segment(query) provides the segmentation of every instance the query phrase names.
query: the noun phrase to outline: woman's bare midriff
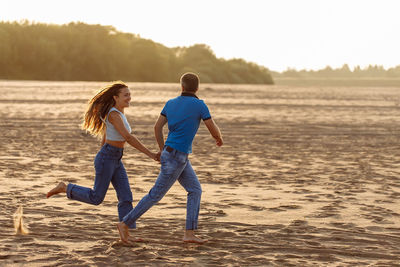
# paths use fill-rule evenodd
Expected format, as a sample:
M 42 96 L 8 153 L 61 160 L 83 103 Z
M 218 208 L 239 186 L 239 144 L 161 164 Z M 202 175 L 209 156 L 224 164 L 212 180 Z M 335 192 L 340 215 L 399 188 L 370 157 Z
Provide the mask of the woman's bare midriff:
M 106 140 L 105 142 L 113 146 L 121 148 L 124 148 L 124 145 L 126 141 L 118 141 Z

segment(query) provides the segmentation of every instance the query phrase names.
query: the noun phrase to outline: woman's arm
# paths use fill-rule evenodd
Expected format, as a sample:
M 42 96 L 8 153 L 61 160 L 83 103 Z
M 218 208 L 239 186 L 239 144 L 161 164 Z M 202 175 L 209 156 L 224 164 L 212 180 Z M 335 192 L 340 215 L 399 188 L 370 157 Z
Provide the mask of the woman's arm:
M 109 120 L 125 140 L 132 146 L 141 152 L 145 154 L 151 158 L 155 160 L 157 160 L 157 155 L 148 149 L 140 142 L 138 138 L 128 132 L 124 125 L 123 121 L 121 117 L 116 111 L 112 111 L 109 115 L 108 118 Z
M 101 147 L 102 146 L 105 144 L 106 136 L 106 132 L 104 132 L 101 143 Z

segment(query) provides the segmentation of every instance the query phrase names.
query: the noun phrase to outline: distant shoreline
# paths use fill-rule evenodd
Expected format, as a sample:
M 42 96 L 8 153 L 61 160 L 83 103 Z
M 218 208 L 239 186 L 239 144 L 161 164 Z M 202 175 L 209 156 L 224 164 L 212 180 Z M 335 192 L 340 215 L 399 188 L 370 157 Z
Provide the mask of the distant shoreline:
M 400 78 L 339 78 L 291 78 L 273 77 L 276 86 L 277 85 L 302 86 L 366 86 L 370 87 L 373 86 L 396 87 L 400 87 Z

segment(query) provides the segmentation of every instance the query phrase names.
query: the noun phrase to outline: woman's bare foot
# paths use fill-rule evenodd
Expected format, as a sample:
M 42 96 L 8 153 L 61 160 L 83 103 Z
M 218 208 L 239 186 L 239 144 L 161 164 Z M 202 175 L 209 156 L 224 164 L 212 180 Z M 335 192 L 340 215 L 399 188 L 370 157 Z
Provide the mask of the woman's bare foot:
M 48 198 L 56 194 L 62 193 L 66 193 L 66 191 L 67 187 L 65 183 L 61 182 L 57 185 L 57 186 L 48 192 L 46 196 Z
M 198 238 L 200 237 L 196 237 L 193 230 L 186 230 L 184 235 L 183 242 L 190 243 L 195 243 L 202 244 L 208 241 L 209 240 Z
M 120 237 L 123 243 L 129 243 L 129 228 L 124 222 L 120 222 L 117 224 L 117 228 L 119 232 Z

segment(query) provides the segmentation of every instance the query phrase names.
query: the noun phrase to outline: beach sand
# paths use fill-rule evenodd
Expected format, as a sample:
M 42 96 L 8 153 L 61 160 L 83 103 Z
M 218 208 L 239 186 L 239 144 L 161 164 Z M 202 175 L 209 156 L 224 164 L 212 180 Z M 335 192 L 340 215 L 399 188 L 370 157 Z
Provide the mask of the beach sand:
M 0 265 L 63 266 L 91 265 L 104 266 L 375 266 L 400 266 L 400 89 L 396 87 L 272 86 L 203 84 L 199 95 L 208 105 L 224 136 L 225 145 L 218 149 L 203 123 L 193 144 L 193 154 L 189 157 L 203 187 L 198 234 L 210 241 L 202 245 L 182 243 L 186 209 L 186 192 L 177 182 L 167 195 L 137 222 L 138 228 L 130 233 L 147 241 L 124 247 L 118 239 L 116 195 L 111 185 L 103 204 L 95 206 L 70 200 L 60 195 L 46 199 L 45 194 L 60 181 L 71 182 L 92 188 L 94 175 L 93 160 L 99 148 L 99 142 L 79 128 L 86 101 L 106 82 L 62 82 L 0 81 Z M 134 133 L 146 145 L 156 150 L 152 127 L 166 100 L 179 94 L 179 84 L 131 83 L 132 105 L 126 112 Z M 123 160 L 131 183 L 135 205 L 152 187 L 160 166 L 131 147 L 126 147 Z M 25 225 L 29 234 L 15 234 L 13 216 L 19 207 L 23 207 Z

